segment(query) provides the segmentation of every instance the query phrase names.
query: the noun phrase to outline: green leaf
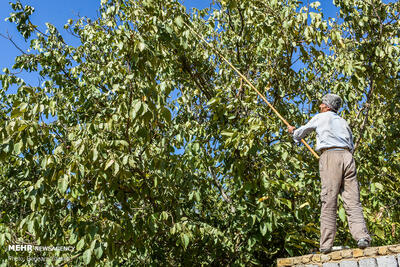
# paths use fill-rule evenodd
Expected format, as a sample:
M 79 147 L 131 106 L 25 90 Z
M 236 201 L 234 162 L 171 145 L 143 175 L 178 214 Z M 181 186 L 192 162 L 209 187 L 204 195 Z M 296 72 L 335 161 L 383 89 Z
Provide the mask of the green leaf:
M 164 211 L 162 212 L 160 217 L 162 218 L 160 219 L 164 221 L 168 219 L 168 213 Z
M 163 108 L 163 116 L 167 122 L 171 122 L 171 114 L 168 108 Z
M 116 161 L 113 166 L 114 166 L 114 172 L 113 173 L 115 177 L 118 173 L 120 169 L 120 167 L 118 163 Z
M 0 233 L 0 246 L 4 246 L 5 244 L 5 234 L 4 233 Z
M 382 184 L 377 182 L 375 184 L 376 188 L 377 188 L 383 191 L 384 189 Z
M 93 251 L 96 246 L 97 242 L 96 238 L 95 240 L 92 241 L 90 246 L 90 250 Z
M 19 143 L 14 144 L 14 153 L 18 155 L 19 154 L 21 153 L 21 149 L 23 145 L 22 142 L 22 140 L 18 142 Z
M 197 153 L 200 149 L 200 144 L 196 142 L 192 144 L 192 147 L 193 151 Z
M 28 124 L 25 124 L 21 125 L 18 129 L 18 131 L 22 131 L 26 129 L 28 126 Z
M 142 106 L 142 102 L 140 100 L 136 100 L 132 103 L 132 107 L 130 111 L 129 115 L 131 119 L 135 119 L 137 116 Z
M 34 222 L 33 220 L 29 220 L 27 223 L 28 228 L 27 226 L 27 228 L 29 232 L 34 234 L 35 233 Z
M 230 137 L 233 136 L 234 133 L 232 131 L 224 130 L 221 132 L 221 135 Z
M 195 197 L 197 202 L 200 202 L 201 201 L 200 192 L 199 191 L 195 191 Z
M 79 155 L 81 156 L 85 150 L 85 145 L 86 144 L 82 143 L 79 151 L 78 154 Z
M 264 222 L 260 225 L 260 231 L 263 237 L 264 235 L 265 237 L 265 233 L 266 234 L 268 229 L 267 224 L 268 223 Z
M 82 249 L 85 243 L 84 239 L 82 238 L 77 244 L 76 246 L 76 250 L 79 251 Z
M 92 160 L 95 161 L 98 159 L 98 152 L 96 148 L 93 150 L 93 156 Z
M 282 159 L 285 161 L 287 160 L 288 156 L 288 152 L 286 151 L 284 151 L 282 155 Z
M 129 157 L 128 162 L 129 166 L 133 168 L 136 166 L 135 160 L 131 157 Z
M 340 207 L 339 210 L 339 217 L 342 222 L 345 222 L 346 220 L 345 213 L 345 209 L 342 207 Z
M 181 236 L 181 241 L 185 250 L 187 249 L 189 242 L 189 238 L 187 234 L 182 233 Z
M 87 249 L 83 254 L 83 260 L 86 266 L 87 265 L 90 263 L 92 255 L 92 251 L 91 249 Z
M 123 146 L 125 147 L 129 147 L 129 143 L 127 141 L 123 140 L 119 140 L 118 143 Z
M 68 187 L 68 177 L 69 176 L 65 175 L 63 177 L 58 180 L 58 188 L 60 192 L 61 193 L 65 193 Z
M 77 234 L 75 232 L 71 232 L 69 240 L 69 244 L 73 245 L 74 244 L 77 242 L 77 238 L 78 238 Z
M 95 249 L 94 248 L 94 253 L 97 259 L 100 259 L 102 257 L 103 253 L 103 249 L 101 245 L 100 246 Z
M 110 167 L 111 167 L 114 162 L 115 162 L 114 159 L 109 159 L 108 162 L 107 162 L 104 170 L 106 170 Z
M 30 207 L 32 211 L 35 211 L 36 203 L 36 197 L 33 199 L 32 200 L 30 204 Z
M 385 238 L 385 232 L 383 228 L 377 227 L 379 228 L 376 228 L 375 232 L 376 236 L 380 237 L 379 238 L 384 240 Z
M 292 201 L 287 199 L 281 198 L 280 197 L 280 201 L 290 209 L 292 209 Z
M 208 106 L 212 106 L 213 104 L 217 104 L 219 103 L 221 99 L 219 97 L 215 97 L 211 99 L 205 104 Z
M 146 44 L 142 42 L 141 41 L 138 45 L 139 52 L 140 50 L 141 52 L 146 48 Z
M 183 22 L 184 22 L 181 16 L 179 16 L 175 18 L 175 22 L 178 27 L 182 27 L 183 26 Z

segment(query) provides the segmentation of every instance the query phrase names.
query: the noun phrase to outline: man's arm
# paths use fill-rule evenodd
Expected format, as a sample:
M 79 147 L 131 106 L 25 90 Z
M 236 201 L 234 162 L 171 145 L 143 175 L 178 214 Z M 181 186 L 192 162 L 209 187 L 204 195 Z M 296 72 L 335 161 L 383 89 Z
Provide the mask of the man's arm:
M 293 126 L 288 126 L 288 129 L 289 133 L 293 134 L 293 139 L 297 142 L 299 142 L 306 136 L 311 132 L 316 129 L 317 125 L 318 117 L 320 116 L 316 115 L 305 125 L 297 129 Z

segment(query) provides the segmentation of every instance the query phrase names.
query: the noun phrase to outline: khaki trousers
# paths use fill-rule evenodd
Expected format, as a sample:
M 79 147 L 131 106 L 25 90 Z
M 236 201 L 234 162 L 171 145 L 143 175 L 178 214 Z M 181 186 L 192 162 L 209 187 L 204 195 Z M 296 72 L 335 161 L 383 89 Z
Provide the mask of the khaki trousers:
M 320 156 L 319 167 L 322 187 L 321 194 L 321 207 L 320 228 L 321 230 L 320 249 L 332 248 L 336 232 L 337 202 L 339 192 L 342 196 L 344 207 L 346 212 L 350 230 L 353 238 L 357 241 L 362 238 L 364 238 L 370 241 L 371 239 L 366 227 L 360 200 L 359 186 L 356 175 L 356 166 L 352 154 L 346 150 L 327 150 Z

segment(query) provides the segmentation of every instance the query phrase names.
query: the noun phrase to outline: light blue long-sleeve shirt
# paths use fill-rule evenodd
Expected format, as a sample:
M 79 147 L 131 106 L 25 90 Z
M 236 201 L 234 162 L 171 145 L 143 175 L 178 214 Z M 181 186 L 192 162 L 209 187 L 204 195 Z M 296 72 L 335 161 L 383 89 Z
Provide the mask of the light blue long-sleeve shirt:
M 336 113 L 331 111 L 327 111 L 316 115 L 305 125 L 300 127 L 293 132 L 293 137 L 296 142 L 298 142 L 315 129 L 316 133 L 316 138 L 317 142 L 316 146 L 316 150 L 319 151 L 322 149 L 334 147 L 347 147 L 352 153 L 354 149 L 352 132 L 346 120 L 342 118 Z

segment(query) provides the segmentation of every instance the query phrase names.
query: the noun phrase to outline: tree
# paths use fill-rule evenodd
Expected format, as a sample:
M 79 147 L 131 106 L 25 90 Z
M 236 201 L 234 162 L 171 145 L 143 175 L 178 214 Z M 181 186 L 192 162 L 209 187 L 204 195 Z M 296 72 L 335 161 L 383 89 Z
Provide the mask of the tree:
M 107 266 L 128 265 L 273 265 L 277 257 L 302 254 L 318 248 L 319 230 L 319 184 L 317 162 L 306 149 L 294 145 L 284 126 L 260 99 L 220 57 L 199 40 L 189 27 L 202 35 L 262 91 L 281 114 L 294 125 L 304 123 L 315 113 L 322 95 L 330 91 L 338 94 L 347 102 L 341 114 L 351 123 L 357 146 L 355 157 L 358 163 L 362 198 L 368 223 L 376 245 L 399 242 L 399 210 L 399 135 L 400 123 L 396 118 L 399 111 L 399 2 L 385 4 L 380 1 L 341 0 L 334 3 L 340 8 L 340 17 L 335 20 L 325 18 L 317 1 L 308 5 L 298 1 L 216 1 L 213 9 L 195 10 L 190 14 L 176 1 L 103 0 L 98 19 L 69 20 L 64 27 L 82 43 L 76 47 L 67 44 L 58 30 L 49 23 L 44 34 L 29 18 L 34 9 L 17 2 L 11 5 L 14 10 L 9 19 L 30 43 L 30 52 L 25 51 L 16 59 L 12 70 L 5 69 L 2 75 L 0 135 L 2 142 L 0 152 L 0 205 L 3 209 L 0 219 L 0 252 L 8 256 L 1 261 L 3 265 L 18 264 L 12 257 L 23 255 L 8 250 L 6 245 L 26 243 L 43 246 L 74 246 L 73 252 L 35 252 L 29 255 L 46 256 L 49 264 L 63 264 Z M 344 209 L 340 207 L 338 241 L 344 245 L 353 245 L 347 230 Z M 33 86 L 24 82 L 13 70 L 37 72 L 41 80 L 41 86 Z M 19 86 L 16 94 L 6 94 L 11 85 Z M 52 259 L 54 255 L 65 259 Z

